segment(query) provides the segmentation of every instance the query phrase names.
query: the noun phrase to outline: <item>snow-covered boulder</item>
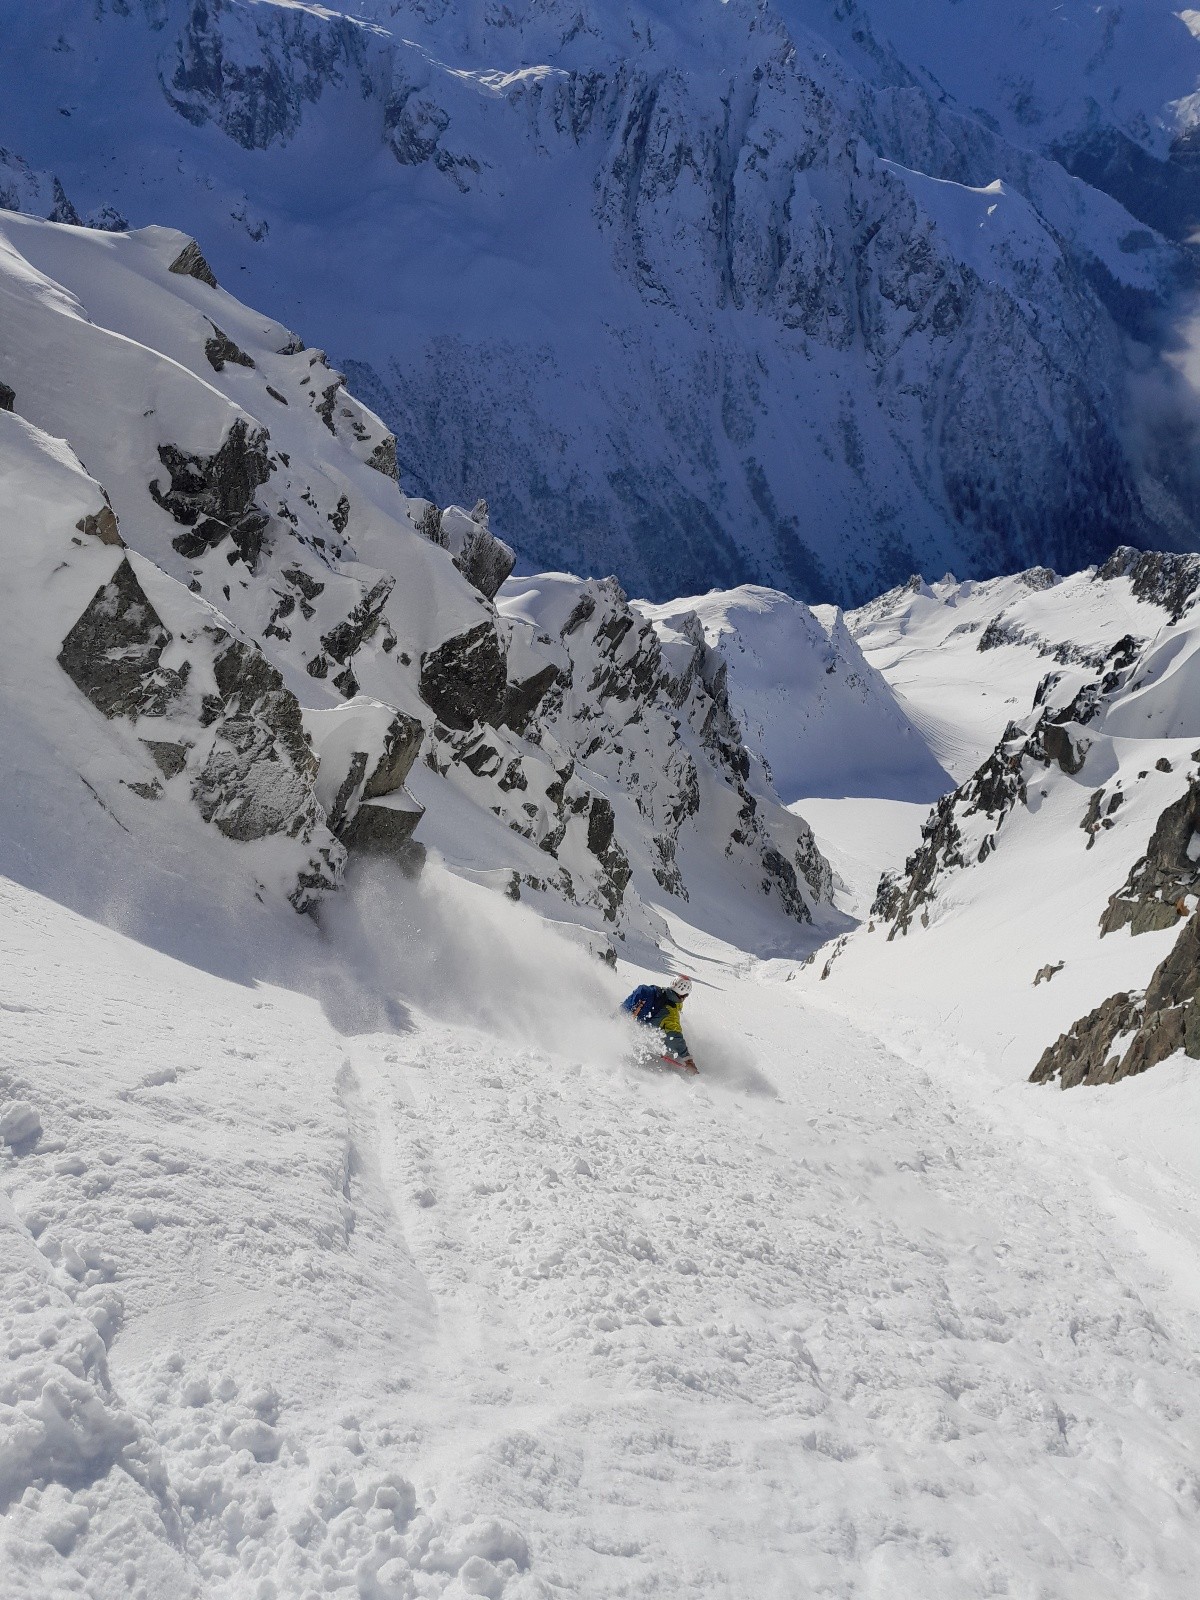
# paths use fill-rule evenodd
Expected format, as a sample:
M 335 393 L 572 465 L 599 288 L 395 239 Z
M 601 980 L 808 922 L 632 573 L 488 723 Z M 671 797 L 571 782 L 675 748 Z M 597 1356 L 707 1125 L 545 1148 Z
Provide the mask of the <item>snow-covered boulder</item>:
M 0 1106 L 0 1143 L 15 1147 L 31 1142 L 42 1133 L 42 1125 L 40 1115 L 34 1107 L 25 1101 L 12 1101 Z
M 422 722 L 361 695 L 337 708 L 309 711 L 304 718 L 320 763 L 315 791 L 332 828 L 349 848 L 390 857 L 410 873 L 419 872 L 425 852 L 411 837 L 425 809 L 405 790 L 404 783 L 419 753 L 424 736 Z
M 458 506 L 448 506 L 437 520 L 437 542 L 451 553 L 455 565 L 469 582 L 489 600 L 493 599 L 514 568 L 516 557 L 513 549 L 490 532 L 487 504 L 481 500 L 470 514 Z

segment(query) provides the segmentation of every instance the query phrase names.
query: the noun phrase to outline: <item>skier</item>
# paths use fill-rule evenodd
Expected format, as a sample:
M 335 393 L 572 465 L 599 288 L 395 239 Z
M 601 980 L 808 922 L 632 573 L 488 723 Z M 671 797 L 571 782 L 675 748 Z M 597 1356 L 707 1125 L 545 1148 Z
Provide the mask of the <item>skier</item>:
M 692 980 L 686 975 L 675 975 L 668 986 L 640 985 L 623 1003 L 623 1009 L 631 1014 L 641 1025 L 662 1031 L 664 1048 L 662 1058 L 665 1063 L 692 1074 L 699 1072 L 682 1033 L 681 1008 L 692 987 Z

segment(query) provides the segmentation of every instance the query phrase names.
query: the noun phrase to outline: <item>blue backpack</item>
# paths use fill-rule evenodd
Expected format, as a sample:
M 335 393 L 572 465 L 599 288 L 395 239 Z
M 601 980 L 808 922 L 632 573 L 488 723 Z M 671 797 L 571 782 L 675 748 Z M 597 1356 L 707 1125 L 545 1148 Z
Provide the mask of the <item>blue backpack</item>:
M 640 985 L 622 1004 L 622 1008 L 631 1014 L 640 1003 L 642 1008 L 635 1019 L 643 1025 L 654 1026 L 660 1023 L 670 1004 L 665 989 L 652 985 Z

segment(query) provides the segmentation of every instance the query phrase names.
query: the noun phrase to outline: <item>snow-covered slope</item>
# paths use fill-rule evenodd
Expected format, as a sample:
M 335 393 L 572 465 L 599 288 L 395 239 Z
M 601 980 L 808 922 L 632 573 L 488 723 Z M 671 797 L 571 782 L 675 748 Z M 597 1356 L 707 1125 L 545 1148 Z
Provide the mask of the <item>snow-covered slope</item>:
M 675 922 L 676 953 L 698 976 L 688 1027 L 706 1070 L 693 1084 L 622 1070 L 612 1004 L 638 973 L 606 969 L 535 926 L 527 910 L 432 869 L 404 910 L 362 880 L 322 933 L 275 905 L 177 959 L 155 941 L 126 939 L 10 882 L 0 882 L 0 1116 L 25 1115 L 26 1136 L 0 1146 L 0 1332 L 6 1354 L 0 1397 L 0 1592 L 8 1599 L 306 1596 L 612 1600 L 637 1592 L 679 1600 L 791 1599 L 800 1573 L 814 1594 L 922 1600 L 1041 1590 L 1066 1600 L 1189 1600 L 1195 1571 L 1197 1375 L 1195 1088 L 1172 1066 L 1076 1108 L 1030 1088 L 1001 1095 L 934 1042 L 925 986 L 907 1023 L 875 1034 L 789 963 L 758 963 Z M 208 892 L 203 877 L 182 877 L 168 926 L 179 929 Z M 1173 1164 L 1172 1130 L 1184 1125 L 1193 1159 Z
M 1061 577 L 1043 568 L 985 582 L 958 581 L 950 575 L 930 585 L 917 578 L 848 614 L 847 623 L 869 664 L 881 672 L 947 769 L 960 781 L 969 776 L 992 749 L 1009 721 L 1029 710 L 1037 685 L 1056 664 L 1079 671 L 1080 678 L 1099 669 L 1114 646 L 1127 635 L 1143 645 L 1160 630 L 1171 611 L 1127 579 L 1124 556 L 1103 567 Z
M 814 600 L 860 601 L 912 570 L 983 574 L 1042 561 L 1072 571 L 1124 541 L 1178 547 L 1196 542 L 1183 429 L 1131 427 L 1127 334 L 1150 338 L 1184 260 L 1153 227 L 1186 232 L 1187 146 L 1200 45 L 1171 7 L 1144 2 L 1133 13 L 1081 4 L 758 4 L 756 0 L 467 6 L 367 0 L 342 8 L 233 0 L 88 7 L 4 0 L 0 128 L 14 200 L 60 217 L 110 204 L 136 224 L 168 220 L 201 234 L 222 278 L 314 331 L 396 433 L 406 487 L 470 506 L 481 492 L 526 566 L 617 572 L 627 587 L 657 598 L 753 578 Z M 1105 176 L 1142 218 L 1065 172 L 1061 160 Z M 1154 393 L 1172 414 L 1166 370 Z
M 6 769 L 11 806 L 31 827 L 30 860 L 53 875 L 53 835 L 34 796 L 44 787 L 51 806 L 82 777 L 116 831 L 173 835 L 178 806 L 227 837 L 252 879 L 306 907 L 339 882 L 345 853 L 383 854 L 411 873 L 431 843 L 461 869 L 591 927 L 602 938 L 656 938 L 663 925 L 653 903 L 695 902 L 699 922 L 735 916 L 749 944 L 787 942 L 829 892 L 829 875 L 805 824 L 785 811 L 750 762 L 698 623 L 668 651 L 615 584 L 555 579 L 555 616 L 490 602 L 513 556 L 490 532 L 483 502 L 472 513 L 404 498 L 395 481 L 395 442 L 318 352 L 219 289 L 194 243 L 163 228 L 111 234 L 9 215 L 0 224 L 0 401 L 5 603 L 12 613 L 4 691 L 20 740 L 44 744 L 54 703 L 71 701 L 51 775 Z
M 937 972 L 940 1033 L 967 1026 L 985 1063 L 1000 1071 L 1007 1062 L 1065 1083 L 1108 1081 L 1143 1070 L 1179 1052 L 1200 1055 L 1200 1013 L 1194 1014 L 1200 967 L 1193 949 L 1200 910 L 1200 558 L 1142 555 L 1124 550 L 1103 568 L 1060 581 L 1044 571 L 990 585 L 915 587 L 885 597 L 851 619 L 868 655 L 913 700 L 921 692 L 930 726 L 991 682 L 994 690 L 960 746 L 968 757 L 973 739 L 996 738 L 994 749 L 929 815 L 919 847 L 879 884 L 871 926 L 850 938 L 829 967 L 829 980 L 884 1006 L 906 1003 Z
M 729 697 L 750 747 L 766 761 L 778 793 L 789 805 L 805 798 L 863 796 L 930 802 L 953 785 L 899 705 L 885 678 L 866 663 L 839 610 L 815 612 L 785 594 L 752 586 L 641 608 L 665 630 L 692 615 L 699 617 L 708 644 L 726 666 Z
M 1122 552 L 1103 572 L 898 592 L 846 620 L 761 592 L 710 595 L 681 608 L 634 607 L 613 579 L 511 577 L 486 513 L 405 499 L 393 477 L 390 437 L 316 352 L 212 285 L 196 247 L 167 229 L 114 235 L 10 216 L 0 223 L 0 736 L 0 1598 L 279 1600 L 334 1593 L 365 1600 L 612 1600 L 638 1593 L 690 1600 L 816 1594 L 913 1600 L 1044 1591 L 1066 1600 L 1190 1600 L 1197 1537 L 1200 1178 L 1193 1134 L 1200 1085 L 1188 1056 L 1147 1042 L 1196 1015 L 1160 980 L 1179 888 L 1195 929 L 1194 793 L 1199 562 Z M 859 796 L 822 802 L 824 824 L 914 807 L 878 795 L 938 773 L 914 729 L 939 730 L 938 703 L 1034 667 L 1049 682 L 990 776 L 938 803 L 942 830 L 907 937 L 865 927 L 800 963 L 821 938 L 850 931 L 809 828 L 781 807 L 762 765 Z M 1070 1097 L 1024 1084 L 1042 1048 L 1069 1033 L 1049 1066 L 1074 1070 L 1070 1026 L 1118 991 L 1153 1072 Z M 684 1022 L 702 1071 L 693 1081 L 636 1068 L 620 996 L 668 966 L 694 974 Z M 965 720 L 959 748 L 986 737 L 991 709 Z

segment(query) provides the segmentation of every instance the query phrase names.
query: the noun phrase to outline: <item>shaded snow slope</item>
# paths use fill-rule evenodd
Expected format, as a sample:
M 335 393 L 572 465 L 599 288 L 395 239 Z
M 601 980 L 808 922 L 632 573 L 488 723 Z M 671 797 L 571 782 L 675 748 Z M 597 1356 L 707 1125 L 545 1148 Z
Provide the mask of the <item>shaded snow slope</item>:
M 315 332 L 397 434 L 405 485 L 442 503 L 487 497 L 525 566 L 618 572 L 627 587 L 655 598 L 753 579 L 817 600 L 859 601 L 912 570 L 983 573 L 1045 561 L 1070 571 L 1127 543 L 1194 545 L 1195 517 L 1180 465 L 1189 447 L 1162 376 L 1171 428 L 1129 430 L 1129 335 L 1152 340 L 1185 260 L 1156 228 L 1183 238 L 1189 228 L 1187 147 L 1200 46 L 1172 9 L 1049 5 L 853 4 L 515 4 L 496 9 L 368 1 L 342 8 L 234 1 L 200 8 L 175 0 L 151 8 L 5 2 L 0 88 L 1 197 L 65 220 L 109 203 L 135 224 L 167 220 L 201 235 L 222 278 Z M 1117 191 L 1128 207 L 1065 172 L 1063 161 Z
M 788 805 L 804 797 L 870 796 L 930 802 L 952 784 L 900 706 L 886 680 L 867 664 L 839 611 L 816 612 L 780 592 L 747 587 L 643 608 L 664 632 L 692 613 L 700 619 L 707 641 L 726 666 L 730 698 L 751 747 L 767 761 L 778 793 Z

